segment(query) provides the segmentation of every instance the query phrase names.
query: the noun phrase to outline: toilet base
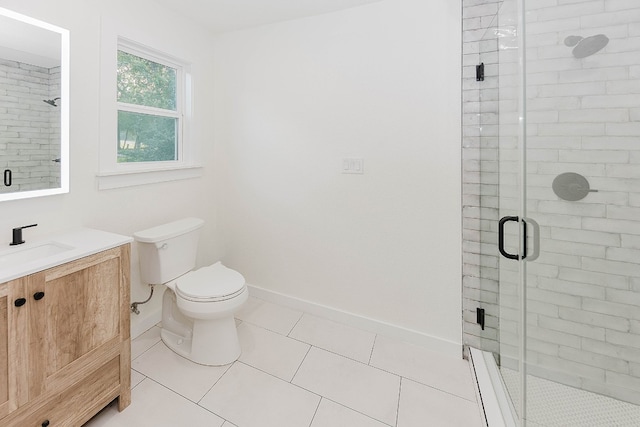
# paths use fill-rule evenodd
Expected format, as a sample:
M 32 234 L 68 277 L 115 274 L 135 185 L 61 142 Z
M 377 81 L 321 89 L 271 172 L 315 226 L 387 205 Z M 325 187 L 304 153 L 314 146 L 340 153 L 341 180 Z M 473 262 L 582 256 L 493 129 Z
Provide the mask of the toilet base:
M 163 318 L 161 332 L 161 339 L 170 349 L 179 355 L 199 364 L 211 366 L 220 366 L 230 364 L 237 360 L 241 353 L 241 349 L 234 318 L 232 313 L 220 318 L 210 319 L 189 319 L 180 312 L 176 302 L 176 297 L 173 291 L 167 289 L 163 297 Z

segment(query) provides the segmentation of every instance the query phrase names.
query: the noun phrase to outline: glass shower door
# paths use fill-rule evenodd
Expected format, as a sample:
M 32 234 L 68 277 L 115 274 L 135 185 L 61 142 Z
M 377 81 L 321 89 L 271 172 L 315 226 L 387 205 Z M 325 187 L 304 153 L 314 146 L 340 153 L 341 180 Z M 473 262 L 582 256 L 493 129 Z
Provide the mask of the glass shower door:
M 526 103 L 522 103 L 526 130 L 520 142 L 523 169 L 521 216 L 535 220 L 540 229 L 528 225 L 529 253 L 539 250 L 539 257 L 530 256 L 521 261 L 525 330 L 523 345 L 526 391 L 526 420 L 534 425 L 553 426 L 578 425 L 640 425 L 640 323 L 640 170 L 640 43 L 629 29 L 635 27 L 640 11 L 639 2 L 614 5 L 608 2 L 578 3 L 573 7 L 550 7 L 541 9 L 532 2 L 520 0 L 521 19 L 526 30 L 521 45 L 521 65 Z
M 486 268 L 483 275 L 486 280 L 495 280 L 498 304 L 496 337 L 498 351 L 494 353 L 500 376 L 500 385 L 506 395 L 507 404 L 501 410 L 512 412 L 517 419 L 522 417 L 524 401 L 523 396 L 524 385 L 523 366 L 523 321 L 522 266 L 519 261 L 520 241 L 522 237 L 521 208 L 523 194 L 520 112 L 519 59 L 516 5 L 514 0 L 505 0 L 480 43 L 480 61 L 484 68 L 484 80 L 479 84 L 480 116 L 481 205 L 483 221 L 481 240 L 485 248 L 484 254 L 485 264 L 495 263 L 495 272 Z
M 493 232 L 497 237 L 499 294 L 498 365 L 511 407 L 521 425 L 552 426 L 581 425 L 640 425 L 640 216 L 640 32 L 636 32 L 640 5 L 632 2 L 605 7 L 605 1 L 564 7 L 544 6 L 522 0 L 505 0 L 488 32 L 482 56 L 489 82 L 480 92 L 484 110 L 480 141 L 488 171 L 493 169 L 495 183 L 487 171 L 486 196 L 494 205 L 495 214 Z

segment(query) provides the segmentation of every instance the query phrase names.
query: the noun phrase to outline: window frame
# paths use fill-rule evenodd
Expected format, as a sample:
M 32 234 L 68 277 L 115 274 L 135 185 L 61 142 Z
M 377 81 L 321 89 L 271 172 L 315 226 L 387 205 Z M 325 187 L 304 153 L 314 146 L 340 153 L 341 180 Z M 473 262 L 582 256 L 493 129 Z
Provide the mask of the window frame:
M 144 45 L 118 35 L 106 46 L 102 46 L 103 50 L 107 49 L 112 53 L 102 56 L 101 99 L 101 131 L 99 161 L 99 171 L 97 175 L 98 189 L 108 189 L 193 178 L 202 176 L 202 168 L 198 161 L 196 144 L 190 137 L 190 129 L 192 125 L 193 97 L 191 64 L 172 55 Z M 124 111 L 178 119 L 177 132 L 176 160 L 170 160 L 139 162 L 117 162 L 118 122 L 118 111 Z M 176 69 L 176 111 L 121 102 L 117 100 L 117 54 L 119 50 Z
M 184 66 L 174 61 L 158 55 L 154 52 L 144 51 L 132 43 L 121 39 L 118 44 L 118 50 L 138 57 L 170 68 L 176 70 L 176 88 L 175 111 L 171 110 L 136 104 L 127 103 L 116 100 L 117 112 L 123 111 L 133 113 L 144 114 L 159 117 L 169 117 L 177 120 L 175 156 L 175 160 L 140 162 L 117 162 L 117 156 L 115 162 L 119 165 L 123 164 L 127 165 L 127 169 L 145 169 L 149 168 L 156 169 L 158 164 L 162 164 L 168 167 L 174 166 L 181 163 L 183 157 L 184 135 L 184 101 L 185 95 Z M 134 164 L 138 167 L 128 167 Z

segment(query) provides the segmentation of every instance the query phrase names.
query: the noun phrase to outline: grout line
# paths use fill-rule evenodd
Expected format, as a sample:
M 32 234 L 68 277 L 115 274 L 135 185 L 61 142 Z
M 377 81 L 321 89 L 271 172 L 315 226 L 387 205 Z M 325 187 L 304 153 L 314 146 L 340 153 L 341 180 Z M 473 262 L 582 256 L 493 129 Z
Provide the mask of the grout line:
M 297 375 L 299 370 L 306 359 L 309 353 L 313 347 L 314 346 L 310 345 L 309 348 L 305 354 L 305 355 L 300 363 L 297 368 L 294 374 L 291 379 L 290 383 L 293 384 L 293 381 Z
M 370 415 L 350 407 L 344 404 L 329 398 L 325 396 L 322 396 L 322 399 L 329 401 L 335 404 L 348 409 L 361 415 L 370 419 L 378 422 L 386 426 L 393 427 L 395 427 Z
M 204 398 L 213 388 L 228 372 L 231 368 L 237 361 L 237 360 L 232 363 L 227 368 L 224 372 L 214 383 L 203 395 L 196 403 L 200 406 L 200 403 Z
M 168 386 L 163 384 L 160 382 L 150 377 L 146 377 L 145 379 L 152 381 L 157 384 L 177 395 L 183 398 L 189 402 L 194 404 L 204 409 L 206 409 L 198 404 L 198 402 L 196 402 L 180 393 L 174 390 Z
M 396 420 L 395 425 L 397 426 L 399 418 L 400 408 L 400 401 L 401 397 L 403 380 L 406 378 L 401 377 L 400 385 L 398 395 L 398 404 L 396 410 Z
M 369 359 L 367 363 L 369 366 L 373 366 L 371 364 L 371 361 L 377 340 L 379 334 L 375 334 L 374 339 L 374 340 L 369 357 Z
M 285 336 L 291 338 L 290 335 L 298 324 L 302 319 L 306 313 L 304 312 L 302 312 L 301 316 L 300 316 L 292 327 L 289 331 Z
M 315 410 L 313 416 L 309 425 L 309 427 L 312 427 L 313 423 L 314 420 L 316 416 L 319 409 L 319 407 L 324 397 L 320 396 L 321 397 L 320 400 L 319 400 Z

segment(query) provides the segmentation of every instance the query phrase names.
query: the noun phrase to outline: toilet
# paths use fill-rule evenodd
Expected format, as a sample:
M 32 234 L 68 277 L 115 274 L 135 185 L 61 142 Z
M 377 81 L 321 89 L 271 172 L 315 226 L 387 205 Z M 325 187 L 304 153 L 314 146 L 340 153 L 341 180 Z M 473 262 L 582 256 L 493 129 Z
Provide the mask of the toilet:
M 217 366 L 229 364 L 237 360 L 241 352 L 235 323 L 234 314 L 248 299 L 248 291 L 244 277 L 236 271 L 226 267 L 220 262 L 194 270 L 195 265 L 199 233 L 204 221 L 197 218 L 186 218 L 137 232 L 133 236 L 137 244 L 142 282 L 153 285 L 163 284 L 167 287 L 163 296 L 161 337 L 163 342 L 176 353 L 198 364 Z

